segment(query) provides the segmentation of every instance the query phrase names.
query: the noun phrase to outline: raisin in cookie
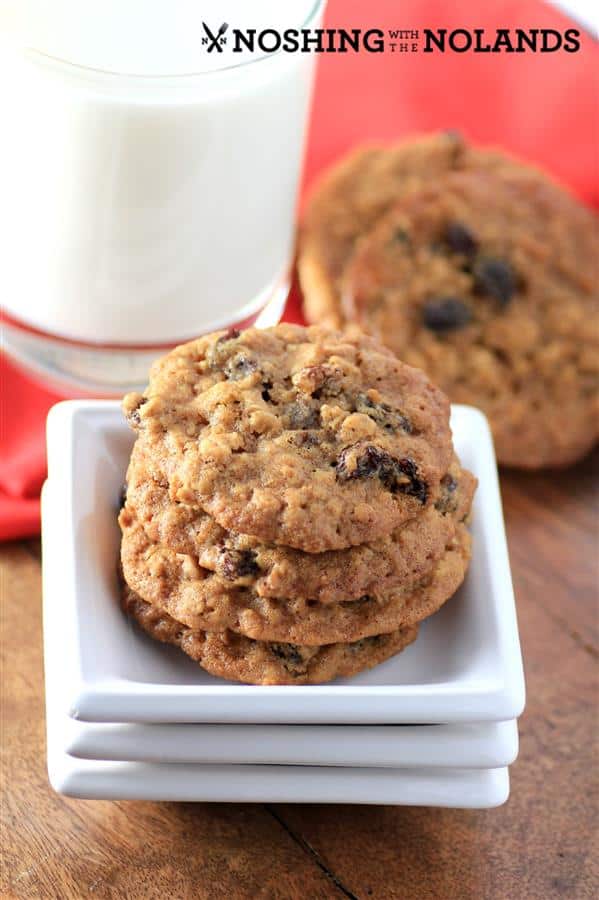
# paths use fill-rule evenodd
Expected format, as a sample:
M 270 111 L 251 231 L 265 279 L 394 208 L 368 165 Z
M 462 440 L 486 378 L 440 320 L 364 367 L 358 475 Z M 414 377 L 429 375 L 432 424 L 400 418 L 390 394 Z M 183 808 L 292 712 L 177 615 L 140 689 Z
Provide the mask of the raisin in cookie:
M 476 482 L 470 473 L 461 469 L 456 458 L 442 480 L 436 501 L 421 514 L 395 530 L 387 537 L 343 550 L 311 554 L 274 544 L 263 543 L 252 537 L 223 529 L 204 511 L 183 502 L 171 502 L 166 485 L 155 481 L 149 473 L 146 455 L 142 451 L 141 443 L 137 442 L 133 449 L 127 477 L 126 507 L 119 517 L 124 534 L 138 521 L 153 544 L 162 544 L 179 554 L 191 557 L 190 565 L 205 573 L 203 582 L 206 593 L 212 588 L 218 596 L 229 591 L 235 594 L 240 587 L 251 588 L 259 597 L 276 598 L 310 599 L 325 603 L 356 599 L 367 594 L 374 597 L 387 594 L 396 586 L 406 590 L 423 579 L 440 559 L 457 525 L 468 517 Z
M 261 641 L 285 641 L 311 645 L 352 641 L 417 623 L 440 607 L 457 589 L 464 577 L 470 555 L 470 537 L 464 525 L 458 525 L 439 561 L 421 582 L 404 589 L 397 587 L 384 596 L 378 593 L 335 603 L 323 603 L 310 599 L 260 597 L 251 586 L 234 586 L 199 564 L 195 556 L 177 552 L 166 545 L 153 543 L 129 506 L 125 506 L 120 518 L 123 534 L 121 546 L 121 563 L 124 580 L 140 597 L 194 630 L 223 631 L 227 629 Z
M 127 395 L 123 407 L 160 479 L 168 482 L 171 499 L 200 506 L 226 529 L 309 552 L 341 549 L 386 535 L 430 506 L 453 455 L 448 400 L 421 372 L 403 364 L 377 342 L 363 335 L 347 336 L 317 328 L 281 324 L 271 329 L 219 332 L 178 347 L 153 365 L 145 395 Z
M 230 680 L 253 684 L 305 684 L 326 682 L 338 677 L 347 677 L 375 666 L 401 651 L 417 638 L 417 625 L 383 635 L 377 635 L 352 643 L 335 643 L 323 646 L 303 646 L 290 643 L 260 642 L 229 632 L 210 632 L 192 629 L 182 625 L 162 610 L 156 608 L 139 597 L 125 585 L 122 600 L 124 610 L 141 628 L 155 640 L 177 646 L 211 674 Z
M 426 136 L 389 147 L 363 147 L 353 152 L 330 170 L 321 180 L 312 194 L 301 230 L 298 260 L 298 272 L 304 299 L 304 311 L 309 322 L 337 327 L 344 325 L 345 317 L 341 304 L 341 278 L 357 239 L 367 232 L 408 190 L 429 183 L 449 171 L 474 167 L 492 169 L 503 164 L 506 158 L 494 151 L 470 148 L 457 133 L 450 132 Z
M 478 405 L 490 419 L 500 463 L 527 468 L 568 464 L 581 457 L 597 441 L 599 426 L 599 298 L 597 290 L 598 226 L 592 214 L 536 170 L 509 163 L 492 171 L 455 171 L 406 193 L 394 209 L 359 243 L 345 271 L 342 302 L 345 318 L 381 339 L 406 362 L 421 367 L 454 401 Z

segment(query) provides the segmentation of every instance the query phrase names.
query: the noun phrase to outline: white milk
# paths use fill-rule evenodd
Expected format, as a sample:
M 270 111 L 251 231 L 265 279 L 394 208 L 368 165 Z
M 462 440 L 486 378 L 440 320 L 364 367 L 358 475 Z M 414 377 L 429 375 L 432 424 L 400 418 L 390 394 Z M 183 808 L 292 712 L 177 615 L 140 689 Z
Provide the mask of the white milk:
M 0 168 L 2 243 L 1 303 L 8 315 L 42 332 L 88 343 L 164 345 L 251 316 L 286 279 L 292 252 L 295 202 L 314 55 L 309 53 L 233 54 L 230 42 L 220 51 L 207 52 L 202 21 L 215 35 L 223 21 L 231 27 L 317 27 L 322 5 L 311 0 L 245 0 L 202 3 L 194 0 L 55 0 L 44 3 L 23 0 L 15 18 L 7 45 L 0 45 L 0 82 L 3 86 Z

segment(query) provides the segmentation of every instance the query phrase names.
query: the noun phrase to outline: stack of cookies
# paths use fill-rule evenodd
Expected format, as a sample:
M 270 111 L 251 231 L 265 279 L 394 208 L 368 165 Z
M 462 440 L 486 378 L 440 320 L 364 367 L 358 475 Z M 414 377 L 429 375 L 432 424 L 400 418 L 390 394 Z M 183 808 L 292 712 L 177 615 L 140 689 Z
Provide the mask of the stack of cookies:
M 123 605 L 128 614 L 155 639 L 177 645 L 213 675 L 255 684 L 296 684 L 320 682 L 368 669 L 402 650 L 416 638 L 419 623 L 449 599 L 463 580 L 470 556 L 470 538 L 466 527 L 476 480 L 461 468 L 453 450 L 447 399 L 421 372 L 398 361 L 391 352 L 369 337 L 344 335 L 316 327 L 281 325 L 269 329 L 219 332 L 178 347 L 153 366 L 146 392 L 125 397 L 125 413 L 137 436 L 128 470 L 126 498 L 120 514 Z
M 390 147 L 361 147 L 332 169 L 315 189 L 304 221 L 298 265 L 308 321 L 352 330 L 357 327 L 382 341 L 405 362 L 422 368 L 452 401 L 480 407 L 489 418 L 500 463 L 525 468 L 571 464 L 585 454 L 599 438 L 599 298 L 598 287 L 599 231 L 596 216 L 541 172 L 498 151 L 471 147 L 454 132 L 429 136 Z

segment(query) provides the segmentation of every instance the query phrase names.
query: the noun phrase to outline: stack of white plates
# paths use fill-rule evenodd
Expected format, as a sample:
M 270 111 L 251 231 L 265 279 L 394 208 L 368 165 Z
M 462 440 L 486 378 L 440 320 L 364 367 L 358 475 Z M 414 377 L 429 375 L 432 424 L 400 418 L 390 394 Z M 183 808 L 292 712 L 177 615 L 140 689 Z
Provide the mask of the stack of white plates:
M 508 767 L 518 753 L 517 723 L 524 704 L 524 680 L 494 455 L 486 419 L 475 409 L 454 406 L 452 416 L 455 446 L 462 462 L 480 479 L 474 505 L 472 563 L 464 586 L 437 614 L 423 624 L 417 641 L 394 659 L 355 677 L 317 686 L 246 686 L 212 677 L 177 650 L 152 641 L 129 623 L 119 607 L 117 569 L 119 537 L 116 514 L 132 438 L 115 401 L 74 401 L 58 405 L 50 413 L 48 425 L 49 478 L 43 493 L 44 613 L 49 776 L 54 789 L 69 796 L 112 799 L 291 802 L 338 802 L 473 807 L 495 806 L 505 801 L 509 792 Z

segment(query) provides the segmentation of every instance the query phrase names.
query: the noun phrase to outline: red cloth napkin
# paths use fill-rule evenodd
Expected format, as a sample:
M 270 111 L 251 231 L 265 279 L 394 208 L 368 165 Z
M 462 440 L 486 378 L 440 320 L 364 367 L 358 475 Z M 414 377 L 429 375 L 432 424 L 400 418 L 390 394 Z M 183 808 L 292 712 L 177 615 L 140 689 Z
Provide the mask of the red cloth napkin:
M 302 196 L 318 172 L 357 143 L 367 140 L 392 140 L 413 132 L 452 128 L 481 143 L 498 144 L 547 168 L 588 203 L 599 204 L 596 100 L 599 74 L 599 52 L 590 37 L 583 33 L 578 53 L 391 53 L 323 54 L 319 58 Z M 34 535 L 39 532 L 39 491 L 45 475 L 44 427 L 47 411 L 59 397 L 28 379 L 6 359 L 0 360 L 0 384 L 2 388 L 2 443 L 0 459 L 0 540 Z M 396 29 L 453 28 L 554 28 L 561 31 L 574 25 L 563 13 L 538 0 L 488 0 L 483 5 L 472 0 L 370 0 L 329 0 L 326 20 L 327 27 Z M 294 289 L 284 318 L 301 322 L 299 293 Z

